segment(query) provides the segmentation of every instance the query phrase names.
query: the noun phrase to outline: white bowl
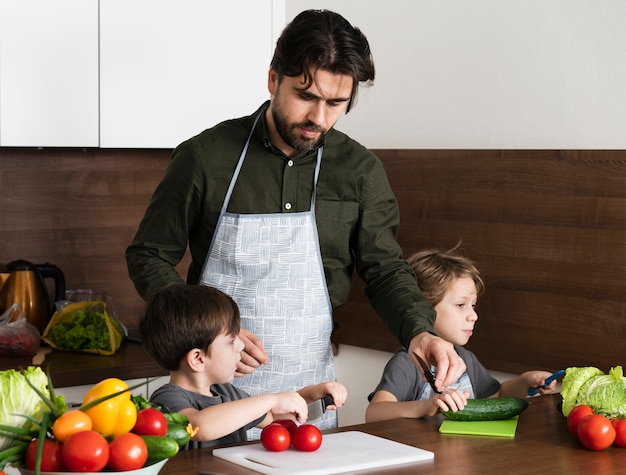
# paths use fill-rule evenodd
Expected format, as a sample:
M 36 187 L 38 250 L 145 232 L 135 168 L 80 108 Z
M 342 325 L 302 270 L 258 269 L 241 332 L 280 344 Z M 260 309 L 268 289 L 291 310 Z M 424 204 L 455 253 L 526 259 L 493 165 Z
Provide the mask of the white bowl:
M 169 459 L 165 459 L 163 460 L 148 466 L 143 467 L 140 469 L 128 471 L 118 472 L 109 471 L 101 472 L 41 472 L 41 475 L 94 475 L 98 474 L 109 475 L 155 475 L 159 473 L 162 468 Z M 6 475 L 34 475 L 34 471 L 29 470 L 21 467 L 14 467 L 10 465 L 7 465 L 4 470 Z

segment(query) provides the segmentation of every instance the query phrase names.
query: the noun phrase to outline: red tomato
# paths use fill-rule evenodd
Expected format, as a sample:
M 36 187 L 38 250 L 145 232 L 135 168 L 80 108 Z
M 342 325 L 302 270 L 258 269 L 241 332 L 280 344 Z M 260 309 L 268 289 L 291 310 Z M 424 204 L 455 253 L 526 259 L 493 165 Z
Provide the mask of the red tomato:
M 62 446 L 62 454 L 63 462 L 69 471 L 76 472 L 99 472 L 106 466 L 109 456 L 109 446 L 106 440 L 99 432 L 91 431 L 86 431 L 78 432 L 70 436 Z
M 290 434 L 291 434 L 293 430 L 297 427 L 298 427 L 296 423 L 293 420 L 289 419 L 279 419 L 272 422 L 274 424 L 278 424 L 283 426 L 289 430 Z
M 304 424 L 294 429 L 292 436 L 292 444 L 297 450 L 311 452 L 319 449 L 322 443 L 322 433 L 315 425 L 309 424 Z
M 615 429 L 616 435 L 615 439 L 614 444 L 619 447 L 626 447 L 626 419 L 613 419 L 612 422 L 613 428 Z
M 569 414 L 567 418 L 567 426 L 568 430 L 573 436 L 577 437 L 578 424 L 583 417 L 593 414 L 593 411 L 591 407 L 587 405 L 576 405 Z
M 132 431 L 133 433 L 141 435 L 149 435 L 162 436 L 166 435 L 168 426 L 164 414 L 160 411 L 154 408 L 145 408 L 137 411 L 137 419 Z
M 125 433 L 115 437 L 109 444 L 109 457 L 107 467 L 114 471 L 121 471 L 136 470 L 143 467 L 147 460 L 148 454 L 147 446 L 142 437 L 134 433 Z
M 612 445 L 616 437 L 616 433 L 611 422 L 605 416 L 597 414 L 593 414 L 584 417 L 580 422 L 578 426 L 578 438 L 582 445 L 588 449 L 598 451 L 603 450 Z
M 291 445 L 291 437 L 287 428 L 279 424 L 271 423 L 262 430 L 261 437 L 261 442 L 264 448 L 270 451 L 277 452 L 286 450 Z
M 92 420 L 86 413 L 80 410 L 69 410 L 59 416 L 53 423 L 52 431 L 55 439 L 61 442 L 63 442 L 73 434 L 78 432 L 92 429 Z
M 61 450 L 62 446 L 60 443 L 49 439 L 44 439 L 43 449 L 40 467 L 41 472 L 61 472 L 65 471 L 65 467 L 63 463 Z M 38 445 L 39 440 L 35 439 L 27 446 L 25 457 L 26 465 L 29 470 L 35 470 Z

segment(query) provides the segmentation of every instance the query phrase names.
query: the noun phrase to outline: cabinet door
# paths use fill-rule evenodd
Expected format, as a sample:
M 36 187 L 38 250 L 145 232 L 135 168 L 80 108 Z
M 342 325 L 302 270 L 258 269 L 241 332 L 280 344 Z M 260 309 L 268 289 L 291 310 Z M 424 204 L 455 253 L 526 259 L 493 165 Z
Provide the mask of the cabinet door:
M 0 146 L 98 146 L 98 0 L 0 0 Z
M 223 120 L 252 113 L 269 95 L 267 88 L 267 74 L 274 46 L 274 27 L 280 30 L 284 27 L 284 1 L 266 0 L 208 1 L 204 0 L 100 0 L 101 116 L 101 148 L 173 148 L 184 140 Z

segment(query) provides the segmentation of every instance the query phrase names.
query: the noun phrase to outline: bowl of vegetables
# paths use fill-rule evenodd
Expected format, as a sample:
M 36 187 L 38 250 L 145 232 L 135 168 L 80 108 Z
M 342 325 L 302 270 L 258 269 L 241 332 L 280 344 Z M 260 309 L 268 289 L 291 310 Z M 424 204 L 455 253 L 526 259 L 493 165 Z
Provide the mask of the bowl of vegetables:
M 145 466 L 139 469 L 127 471 L 115 472 L 110 471 L 104 472 L 99 472 L 108 475 L 157 475 L 168 460 L 168 458 L 150 465 Z M 10 465 L 7 465 L 4 470 L 6 475 L 34 475 L 35 472 L 22 467 L 14 467 Z M 81 474 L 88 475 L 93 475 L 95 472 L 48 472 L 42 471 L 40 475 L 76 475 Z
M 179 413 L 165 414 L 142 396 L 132 396 L 130 391 L 146 383 L 130 387 L 118 378 L 108 378 L 93 386 L 87 393 L 79 409 L 68 409 L 62 396 L 55 396 L 50 377 L 37 367 L 30 367 L 22 371 L 8 370 L 0 373 L 0 381 L 3 398 L 0 405 L 4 410 L 6 420 L 0 422 L 0 467 L 7 475 L 103 473 L 109 474 L 122 473 L 130 475 L 155 475 L 189 440 L 193 434 L 188 419 Z

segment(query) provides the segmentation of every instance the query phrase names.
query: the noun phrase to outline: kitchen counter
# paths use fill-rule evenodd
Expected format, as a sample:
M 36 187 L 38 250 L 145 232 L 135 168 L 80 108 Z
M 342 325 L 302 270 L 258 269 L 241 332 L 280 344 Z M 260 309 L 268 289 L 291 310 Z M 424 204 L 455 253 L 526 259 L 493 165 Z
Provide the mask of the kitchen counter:
M 441 473 L 450 474 L 454 473 L 486 475 L 525 473 L 585 474 L 592 473 L 596 475 L 622 473 L 626 464 L 626 449 L 613 447 L 599 453 L 585 449 L 567 431 L 566 420 L 555 407 L 561 395 L 551 395 L 533 399 L 531 406 L 520 415 L 515 438 L 450 435 L 444 435 L 437 432 L 443 416 L 423 419 L 402 419 L 345 427 L 324 432 L 361 431 L 434 452 L 435 460 L 357 472 L 374 474 L 407 475 Z M 212 456 L 212 449 L 184 450 L 167 462 L 160 474 L 165 475 L 205 474 L 210 475 L 248 475 L 256 472 Z
M 58 351 L 42 345 L 42 349 L 51 350 L 39 365 L 44 370 L 49 369 L 54 388 L 68 387 L 81 385 L 94 384 L 106 378 L 114 377 L 124 380 L 168 375 L 170 373 L 163 369 L 147 354 L 142 344 L 134 341 L 125 341 L 115 354 L 108 356 L 79 352 Z M 24 368 L 33 365 L 33 357 L 9 357 L 1 356 L 0 361 L 0 370 Z

